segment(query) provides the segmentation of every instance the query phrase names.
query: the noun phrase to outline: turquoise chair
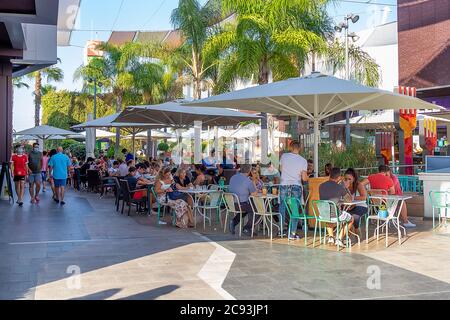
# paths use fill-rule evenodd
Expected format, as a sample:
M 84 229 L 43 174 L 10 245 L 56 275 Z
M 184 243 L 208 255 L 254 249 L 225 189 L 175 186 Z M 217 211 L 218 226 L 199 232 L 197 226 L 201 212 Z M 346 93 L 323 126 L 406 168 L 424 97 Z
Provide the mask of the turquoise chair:
M 338 238 L 340 232 L 340 228 L 342 223 L 345 225 L 346 231 L 346 241 L 347 247 L 349 242 L 348 239 L 348 224 L 344 222 L 339 220 L 340 212 L 335 202 L 327 200 L 313 200 L 312 202 L 313 212 L 316 220 L 315 225 L 313 243 L 313 247 L 315 246 L 315 242 L 317 230 L 319 224 L 324 223 L 324 238 L 323 242 L 325 245 L 326 237 L 326 224 L 336 224 L 336 238 Z M 331 212 L 334 211 L 336 217 L 331 217 Z M 321 226 L 319 227 L 320 239 L 322 239 L 321 232 Z M 340 249 L 339 242 L 337 246 L 337 251 L 341 250 Z
M 223 192 L 219 190 L 220 191 L 215 191 L 208 194 L 205 198 L 204 204 L 202 205 L 198 205 L 199 210 L 203 210 L 203 220 L 204 230 L 206 227 L 206 219 L 208 218 L 210 226 L 211 226 L 211 222 L 212 218 L 211 215 L 212 211 L 216 211 L 216 220 L 220 222 L 221 222 L 220 217 L 220 209 L 222 202 L 222 196 Z M 209 212 L 209 217 L 206 216 Z M 196 220 L 196 215 L 195 217 L 195 222 Z
M 161 213 L 164 218 L 165 212 L 167 207 L 169 207 L 169 210 L 172 210 L 172 224 L 175 225 L 176 223 L 176 215 L 175 211 L 166 204 L 161 203 L 159 200 L 155 190 L 153 186 L 151 189 L 151 190 L 153 197 L 154 197 L 158 207 L 157 208 L 157 223 L 158 225 L 162 224 L 160 221 Z
M 434 230 L 435 228 L 435 209 L 437 209 L 439 214 L 439 218 L 442 218 L 441 212 L 444 210 L 445 216 L 445 225 L 447 225 L 447 210 L 450 209 L 450 192 L 442 191 L 430 191 L 429 194 L 430 199 L 432 207 L 433 227 Z M 439 223 L 438 226 L 442 225 L 441 219 L 439 219 Z
M 308 221 L 310 219 L 314 219 L 314 216 L 310 216 L 306 214 L 305 208 L 302 204 L 300 199 L 295 197 L 288 197 L 284 199 L 285 206 L 290 217 L 288 229 L 288 242 L 290 239 L 290 234 L 292 219 L 303 220 L 304 232 L 304 240 L 306 246 L 307 241 Z

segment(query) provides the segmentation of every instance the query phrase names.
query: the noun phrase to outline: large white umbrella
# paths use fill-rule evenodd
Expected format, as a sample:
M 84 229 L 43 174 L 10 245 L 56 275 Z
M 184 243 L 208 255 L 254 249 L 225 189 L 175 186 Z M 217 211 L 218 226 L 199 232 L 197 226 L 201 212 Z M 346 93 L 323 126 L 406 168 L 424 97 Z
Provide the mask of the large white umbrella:
M 152 130 L 151 133 L 151 139 L 167 139 L 176 138 L 176 135 L 172 133 L 162 131 L 158 130 Z M 135 139 L 142 140 L 146 140 L 148 137 L 147 131 L 143 131 L 136 134 Z M 127 135 L 129 136 L 125 136 L 124 139 L 132 139 L 132 135 Z
M 200 108 L 182 105 L 181 102 L 174 101 L 156 105 L 134 106 L 129 106 L 117 117 L 116 122 L 142 122 L 158 124 L 164 127 L 185 128 L 192 127 L 194 121 L 202 121 L 202 126 L 223 126 L 234 125 L 240 122 L 245 121 L 259 119 L 259 116 L 251 114 L 228 109 L 218 108 Z
M 250 138 L 257 137 L 261 136 L 261 129 L 259 125 L 255 124 L 248 124 L 248 125 L 238 128 L 237 129 L 230 132 L 229 131 L 228 137 L 245 138 Z M 288 138 L 292 136 L 288 133 L 282 132 L 276 129 L 272 130 L 269 129 L 269 133 L 271 134 L 272 138 Z
M 199 122 L 203 126 L 225 126 L 238 124 L 239 122 L 258 119 L 260 118 L 259 116 L 233 110 L 220 108 L 199 108 L 181 105 L 182 101 L 174 101 L 156 105 L 136 106 L 129 106 L 117 117 L 116 122 L 146 122 L 155 124 L 159 124 L 164 127 L 172 127 L 178 129 L 193 127 L 197 127 L 197 131 L 201 130 L 198 126 Z M 200 140 L 200 134 L 197 135 L 194 145 L 195 153 L 194 159 L 198 160 L 201 153 Z M 178 141 L 180 142 L 181 136 L 180 130 L 177 130 Z M 181 149 L 179 149 L 179 154 L 181 154 Z
M 133 156 L 135 153 L 135 138 L 136 134 L 145 130 L 150 129 L 154 129 L 158 128 L 165 127 L 160 124 L 149 123 L 135 122 L 126 122 L 116 121 L 120 113 L 115 114 L 95 119 L 78 125 L 72 126 L 72 128 L 80 129 L 89 128 L 112 128 L 121 129 L 132 135 L 132 148 Z
M 345 80 L 315 72 L 308 76 L 280 81 L 268 84 L 251 87 L 187 103 L 188 106 L 232 108 L 270 113 L 276 115 L 296 115 L 314 121 L 314 164 L 315 174 L 318 174 L 319 122 L 332 115 L 348 110 L 408 109 L 443 109 L 438 106 L 416 98 L 362 85 L 352 81 Z
M 34 139 L 39 139 L 43 140 L 43 144 L 45 144 L 45 141 L 55 136 L 66 136 L 76 134 L 75 132 L 70 131 L 47 125 L 42 125 L 24 130 L 17 132 L 14 133 L 14 135 L 19 136 L 27 135 L 28 136 L 32 136 L 36 138 Z M 42 145 L 41 148 L 43 147 Z
M 385 110 L 381 111 L 375 112 L 365 115 L 356 116 L 349 119 L 349 122 L 352 127 L 355 128 L 367 130 L 374 130 L 376 129 L 390 131 L 395 129 L 394 110 Z M 429 115 L 417 114 L 417 120 L 428 119 L 433 119 L 437 121 L 438 125 L 443 124 L 449 123 L 450 119 L 446 119 L 442 117 L 437 117 Z M 341 126 L 346 125 L 346 120 L 340 120 L 332 123 L 328 123 L 327 126 Z
M 95 129 L 96 135 L 95 133 L 96 138 L 111 138 L 116 136 L 115 133 L 108 131 L 100 129 Z M 75 139 L 85 139 L 86 137 L 86 131 L 84 131 L 74 135 L 68 136 L 68 138 Z

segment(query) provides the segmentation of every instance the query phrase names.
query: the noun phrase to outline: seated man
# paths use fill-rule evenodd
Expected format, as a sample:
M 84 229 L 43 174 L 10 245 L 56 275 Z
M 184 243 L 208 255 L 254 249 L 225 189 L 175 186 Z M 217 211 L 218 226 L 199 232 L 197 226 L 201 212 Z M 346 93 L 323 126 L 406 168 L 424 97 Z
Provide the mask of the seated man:
M 339 207 L 339 202 L 343 199 L 346 201 L 352 201 L 351 196 L 347 191 L 344 186 L 339 183 L 341 179 L 340 172 L 340 168 L 332 168 L 330 172 L 329 180 L 319 185 L 320 200 L 329 200 L 335 202 Z M 337 235 L 337 239 L 334 239 L 334 225 L 327 225 L 327 231 L 329 236 L 328 241 L 329 244 L 335 244 L 341 246 L 346 246 L 342 241 L 344 234 L 345 229 L 343 227 L 340 231 L 339 235 Z M 352 227 L 354 220 L 351 214 L 345 211 L 342 211 L 339 217 L 339 221 L 348 223 L 349 230 Z M 334 208 L 332 207 L 331 217 L 336 217 L 336 212 L 333 212 Z
M 113 163 L 112 167 L 108 169 L 109 176 L 115 177 L 113 176 L 118 176 L 120 175 L 119 168 L 119 163 L 116 159 Z
M 146 179 L 144 176 L 146 172 L 146 168 L 144 164 L 143 163 L 139 163 L 136 165 L 136 169 L 137 171 L 135 176 L 137 180 L 138 180 L 140 185 L 148 185 L 152 184 L 150 180 Z
M 242 216 L 244 217 L 248 214 L 248 220 L 246 224 L 243 228 L 243 232 L 247 235 L 251 235 L 252 224 L 253 220 L 253 211 L 251 206 L 249 202 L 249 195 L 256 195 L 257 193 L 255 186 L 249 178 L 249 175 L 251 171 L 251 165 L 246 164 L 242 164 L 240 168 L 240 172 L 231 177 L 229 185 L 229 192 L 237 195 L 239 199 L 240 205 L 243 212 Z M 235 235 L 235 228 L 240 222 L 240 215 L 236 214 L 234 218 L 230 222 L 230 232 Z
M 395 184 L 391 177 L 391 173 L 389 167 L 385 165 L 380 165 L 378 169 L 378 173 L 370 175 L 362 183 L 365 185 L 370 183 L 370 189 L 376 189 L 385 190 L 390 195 L 398 195 L 398 189 L 396 193 Z M 400 220 L 405 228 L 412 228 L 417 226 L 408 220 L 406 202 L 402 207 L 400 214 Z

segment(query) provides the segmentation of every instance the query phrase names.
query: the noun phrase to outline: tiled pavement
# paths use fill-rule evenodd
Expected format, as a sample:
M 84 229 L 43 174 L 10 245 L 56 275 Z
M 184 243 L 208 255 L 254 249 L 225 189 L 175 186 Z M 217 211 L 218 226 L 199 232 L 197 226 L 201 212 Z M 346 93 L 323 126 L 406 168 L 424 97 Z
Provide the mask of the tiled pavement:
M 156 226 L 154 217 L 121 215 L 115 212 L 113 199 L 109 196 L 100 200 L 96 194 L 68 192 L 66 207 L 61 207 L 52 202 L 48 193 L 41 195 L 41 202 L 38 206 L 25 203 L 22 209 L 0 200 L 0 299 L 254 299 L 372 299 L 376 298 L 409 299 L 450 298 L 450 274 L 445 267 L 450 261 L 450 235 L 445 232 L 437 234 L 426 232 L 405 242 L 402 246 L 378 247 L 347 252 L 307 248 L 302 245 L 289 245 L 282 241 L 271 242 L 260 239 L 237 238 L 220 232 L 197 230 L 205 234 L 207 238 L 191 230 L 182 230 L 167 226 Z M 380 289 L 369 289 L 367 284 L 373 284 L 373 270 L 380 272 Z M 80 278 L 73 275 L 78 269 L 81 273 Z

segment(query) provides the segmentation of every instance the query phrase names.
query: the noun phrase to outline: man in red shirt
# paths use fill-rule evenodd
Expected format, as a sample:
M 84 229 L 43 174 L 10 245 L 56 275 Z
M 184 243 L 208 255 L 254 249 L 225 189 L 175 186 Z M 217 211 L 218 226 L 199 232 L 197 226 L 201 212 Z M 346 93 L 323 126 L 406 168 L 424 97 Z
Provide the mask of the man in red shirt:
M 390 195 L 399 195 L 394 182 L 391 176 L 391 172 L 389 167 L 385 165 L 380 165 L 378 169 L 379 172 L 376 174 L 369 175 L 366 181 L 362 183 L 365 184 L 370 183 L 370 189 L 378 189 L 385 190 Z M 408 220 L 407 209 L 406 203 L 402 207 L 400 214 L 400 219 L 402 223 L 405 228 L 409 228 L 416 227 L 416 225 L 412 223 Z
M 17 203 L 21 207 L 23 204 L 23 200 L 25 188 L 25 180 L 29 170 L 28 167 L 28 158 L 24 151 L 23 146 L 18 146 L 16 153 L 12 155 L 10 162 L 11 162 L 11 173 L 13 177 L 13 180 L 15 184 L 16 193 L 18 197 Z

